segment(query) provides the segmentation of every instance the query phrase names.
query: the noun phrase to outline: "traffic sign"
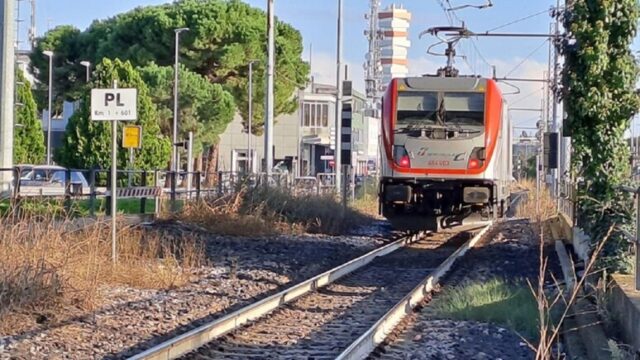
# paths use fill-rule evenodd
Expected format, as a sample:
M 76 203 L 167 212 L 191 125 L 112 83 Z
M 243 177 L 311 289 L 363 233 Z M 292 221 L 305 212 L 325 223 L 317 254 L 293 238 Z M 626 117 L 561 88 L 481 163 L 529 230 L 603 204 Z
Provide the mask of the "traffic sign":
M 117 131 L 118 121 L 130 121 L 137 120 L 137 89 L 118 89 L 116 80 L 112 89 L 92 89 L 91 94 L 91 120 L 96 121 L 110 121 L 112 134 L 111 159 L 111 208 L 112 216 L 111 226 L 112 248 L 112 257 L 114 264 L 117 262 L 117 217 L 116 215 L 117 209 Z M 123 147 L 126 141 L 126 134 L 123 138 Z M 133 155 L 133 150 L 130 150 L 130 154 Z M 141 136 L 141 128 L 139 133 Z
M 334 160 L 334 155 L 321 155 L 321 160 L 326 161 Z
M 122 144 L 123 148 L 134 149 L 140 149 L 142 141 L 142 127 L 133 125 L 126 125 L 123 127 L 123 131 Z
M 137 89 L 124 89 L 92 89 L 91 94 L 91 119 L 94 121 L 131 121 L 137 119 Z

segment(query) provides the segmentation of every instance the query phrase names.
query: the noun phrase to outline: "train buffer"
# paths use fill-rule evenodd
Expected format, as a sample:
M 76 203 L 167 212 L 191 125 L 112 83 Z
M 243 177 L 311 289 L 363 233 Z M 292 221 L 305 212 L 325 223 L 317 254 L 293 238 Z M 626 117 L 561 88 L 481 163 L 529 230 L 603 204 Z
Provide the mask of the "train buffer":
M 125 188 L 119 188 L 115 191 L 118 198 L 153 198 L 162 196 L 163 191 L 162 187 L 129 187 Z M 104 196 L 111 196 L 111 191 L 107 190 Z

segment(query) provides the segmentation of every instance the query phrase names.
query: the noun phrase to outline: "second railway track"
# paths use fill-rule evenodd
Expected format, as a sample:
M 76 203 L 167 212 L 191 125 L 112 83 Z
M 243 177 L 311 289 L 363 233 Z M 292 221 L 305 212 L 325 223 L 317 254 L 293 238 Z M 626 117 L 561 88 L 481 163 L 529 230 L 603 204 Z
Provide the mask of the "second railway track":
M 362 358 L 375 349 L 405 314 L 421 301 L 459 256 L 475 244 L 489 230 L 487 226 L 476 230 L 451 234 L 437 234 L 418 237 L 414 236 L 386 246 L 351 262 L 250 306 L 202 328 L 180 336 L 132 358 L 137 359 L 173 359 L 181 356 L 185 359 L 309 359 Z

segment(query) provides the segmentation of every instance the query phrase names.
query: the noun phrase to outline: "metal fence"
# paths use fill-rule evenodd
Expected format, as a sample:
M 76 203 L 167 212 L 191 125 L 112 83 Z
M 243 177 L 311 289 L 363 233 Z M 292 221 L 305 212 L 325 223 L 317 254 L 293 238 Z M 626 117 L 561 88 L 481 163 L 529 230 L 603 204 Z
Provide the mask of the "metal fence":
M 335 174 L 323 173 L 313 177 L 292 178 L 288 173 L 280 173 L 269 175 L 262 173 L 251 174 L 235 172 L 218 172 L 207 178 L 207 174 L 200 172 L 174 172 L 162 170 L 149 171 L 135 170 L 120 170 L 117 175 L 118 183 L 118 199 L 135 199 L 139 202 L 138 213 L 145 214 L 151 201 L 155 202 L 155 213 L 160 210 L 162 200 L 169 200 L 173 211 L 177 210 L 177 204 L 204 198 L 219 197 L 235 193 L 241 190 L 267 186 L 286 190 L 298 196 L 335 194 Z M 11 188 L 4 196 L 4 200 L 15 204 L 26 199 L 37 201 L 64 200 L 65 206 L 70 209 L 74 202 L 83 201 L 83 205 L 87 208 L 91 217 L 101 210 L 101 203 L 107 215 L 111 214 L 110 203 L 110 170 L 96 169 L 73 169 L 38 166 L 7 169 L 0 169 L 0 174 L 9 172 L 12 180 Z M 360 178 L 349 190 L 350 198 L 364 196 L 374 181 L 373 178 Z
M 570 182 L 563 181 L 559 183 L 559 188 L 558 211 L 566 216 L 571 222 L 571 224 L 577 225 L 576 213 L 577 201 L 577 184 Z

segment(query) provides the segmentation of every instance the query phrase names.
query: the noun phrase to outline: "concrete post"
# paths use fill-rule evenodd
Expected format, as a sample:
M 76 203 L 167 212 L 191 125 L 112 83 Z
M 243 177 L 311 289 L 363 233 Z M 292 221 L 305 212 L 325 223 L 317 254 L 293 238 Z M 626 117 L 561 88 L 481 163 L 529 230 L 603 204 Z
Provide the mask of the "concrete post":
M 3 24 L 0 35 L 1 46 L 0 49 L 0 62 L 1 66 L 0 79 L 2 86 L 0 92 L 0 168 L 13 168 L 14 108 L 15 99 L 14 95 L 15 85 L 15 54 L 14 50 L 15 40 L 15 24 L 14 20 L 15 10 L 15 0 L 5 0 L 0 8 Z M 12 172 L 0 172 L 0 192 L 9 190 L 12 180 Z
M 341 193 L 341 169 L 342 164 L 341 155 L 341 144 L 342 138 L 341 134 L 342 122 L 342 75 L 342 53 L 343 47 L 342 34 L 343 20 L 342 22 L 343 6 L 342 0 L 338 0 L 338 12 L 337 35 L 337 63 L 336 86 L 337 91 L 336 94 L 335 119 L 335 154 L 334 158 L 335 166 L 335 177 L 336 195 Z
M 275 25 L 274 0 L 268 0 L 267 13 L 268 11 L 268 22 L 267 26 L 268 34 L 268 54 L 266 104 L 265 108 L 266 112 L 265 125 L 265 171 L 268 177 L 272 174 L 272 169 L 274 164 L 273 141 L 274 111 L 274 103 L 275 99 L 274 94 L 275 51 Z

